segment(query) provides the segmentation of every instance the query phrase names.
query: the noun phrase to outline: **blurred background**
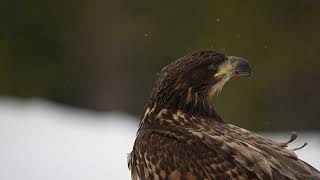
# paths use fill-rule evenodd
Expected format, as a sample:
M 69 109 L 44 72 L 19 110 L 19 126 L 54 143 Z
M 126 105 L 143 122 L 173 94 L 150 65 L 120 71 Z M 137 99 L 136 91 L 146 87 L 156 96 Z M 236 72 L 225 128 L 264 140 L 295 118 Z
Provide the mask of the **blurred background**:
M 222 1 L 161 1 L 64 0 L 31 0 L 18 2 L 8 1 L 0 13 L 4 22 L 0 31 L 0 145 L 3 157 L 7 160 L 0 163 L 0 175 L 1 179 L 48 179 L 129 179 L 125 165 L 126 155 L 131 149 L 137 127 L 138 117 L 142 112 L 158 72 L 166 65 L 179 57 L 196 50 L 217 50 L 229 55 L 241 56 L 249 60 L 253 67 L 254 73 L 251 79 L 238 79 L 228 83 L 222 92 L 215 100 L 215 106 L 225 121 L 255 131 L 271 133 L 270 136 L 280 140 L 284 133 L 295 131 L 302 132 L 305 141 L 309 142 L 314 140 L 313 144 L 320 148 L 320 63 L 319 59 L 320 41 L 320 1 L 308 0 Z M 121 173 L 107 166 L 118 162 Z M 311 157 L 309 163 L 317 163 L 315 159 Z M 87 171 L 87 176 L 82 174 L 81 168 Z M 82 167 L 71 170 L 81 163 Z M 306 146 L 306 152 L 313 151 Z M 91 168 L 100 172 L 87 170 Z M 113 160 L 109 160 L 113 152 Z

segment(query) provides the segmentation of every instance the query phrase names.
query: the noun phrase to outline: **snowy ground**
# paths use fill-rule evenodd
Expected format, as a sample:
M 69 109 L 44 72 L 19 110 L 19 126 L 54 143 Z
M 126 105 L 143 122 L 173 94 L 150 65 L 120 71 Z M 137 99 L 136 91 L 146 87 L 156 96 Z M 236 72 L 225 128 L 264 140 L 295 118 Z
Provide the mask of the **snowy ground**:
M 130 179 L 129 173 L 127 169 L 126 158 L 126 154 L 131 151 L 137 127 L 137 123 L 129 115 L 118 113 L 98 113 L 83 111 L 62 106 L 40 100 L 24 101 L 20 101 L 2 98 L 0 101 L 0 180 L 7 180 L 86 180 L 90 179 L 95 180 L 115 180 Z M 303 132 L 298 138 L 297 142 L 293 143 L 293 147 L 298 146 L 308 141 L 308 146 L 301 150 L 297 151 L 298 156 L 308 162 L 320 170 L 320 132 Z M 285 141 L 290 137 L 284 133 L 273 134 L 266 134 L 270 138 Z

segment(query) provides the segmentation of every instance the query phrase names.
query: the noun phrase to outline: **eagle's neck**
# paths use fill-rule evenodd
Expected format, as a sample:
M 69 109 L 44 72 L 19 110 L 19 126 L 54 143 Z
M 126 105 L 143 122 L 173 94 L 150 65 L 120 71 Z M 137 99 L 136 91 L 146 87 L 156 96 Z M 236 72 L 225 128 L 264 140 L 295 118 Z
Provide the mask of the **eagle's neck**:
M 204 89 L 199 91 L 199 89 L 195 90 L 192 88 L 184 88 L 184 90 L 181 89 L 173 91 L 166 91 L 163 89 L 160 91 L 156 91 L 156 93 L 152 94 L 147 108 L 156 110 L 154 112 L 160 111 L 163 109 L 167 109 L 173 112 L 182 112 L 191 116 L 194 116 L 221 121 L 221 119 L 215 110 L 212 100 L 212 97 L 210 93 L 210 89 Z

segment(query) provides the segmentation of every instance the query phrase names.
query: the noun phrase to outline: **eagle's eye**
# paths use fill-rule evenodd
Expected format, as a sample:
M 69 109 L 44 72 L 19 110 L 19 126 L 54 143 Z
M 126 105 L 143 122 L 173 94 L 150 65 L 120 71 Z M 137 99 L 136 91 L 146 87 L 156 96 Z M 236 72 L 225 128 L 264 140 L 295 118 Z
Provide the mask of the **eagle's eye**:
M 210 64 L 208 68 L 210 71 L 216 72 L 218 68 L 217 67 L 215 64 Z

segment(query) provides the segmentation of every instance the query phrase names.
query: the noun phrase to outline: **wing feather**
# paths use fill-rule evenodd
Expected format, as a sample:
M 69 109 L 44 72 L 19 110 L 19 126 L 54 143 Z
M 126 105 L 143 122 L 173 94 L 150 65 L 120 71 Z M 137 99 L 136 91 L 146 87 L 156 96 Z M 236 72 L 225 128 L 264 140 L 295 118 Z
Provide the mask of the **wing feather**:
M 207 125 L 204 121 L 198 120 L 197 126 L 178 125 L 172 120 L 162 119 L 163 126 L 157 124 L 141 128 L 136 139 L 130 162 L 132 175 L 133 179 L 149 180 L 150 179 L 188 179 L 253 179 L 296 180 L 301 179 L 320 180 L 320 173 L 309 165 L 298 159 L 295 153 L 291 150 L 287 149 L 283 143 L 278 143 L 251 132 L 235 126 L 217 122 Z M 192 121 L 188 119 L 183 122 Z M 192 119 L 193 122 L 198 119 Z

